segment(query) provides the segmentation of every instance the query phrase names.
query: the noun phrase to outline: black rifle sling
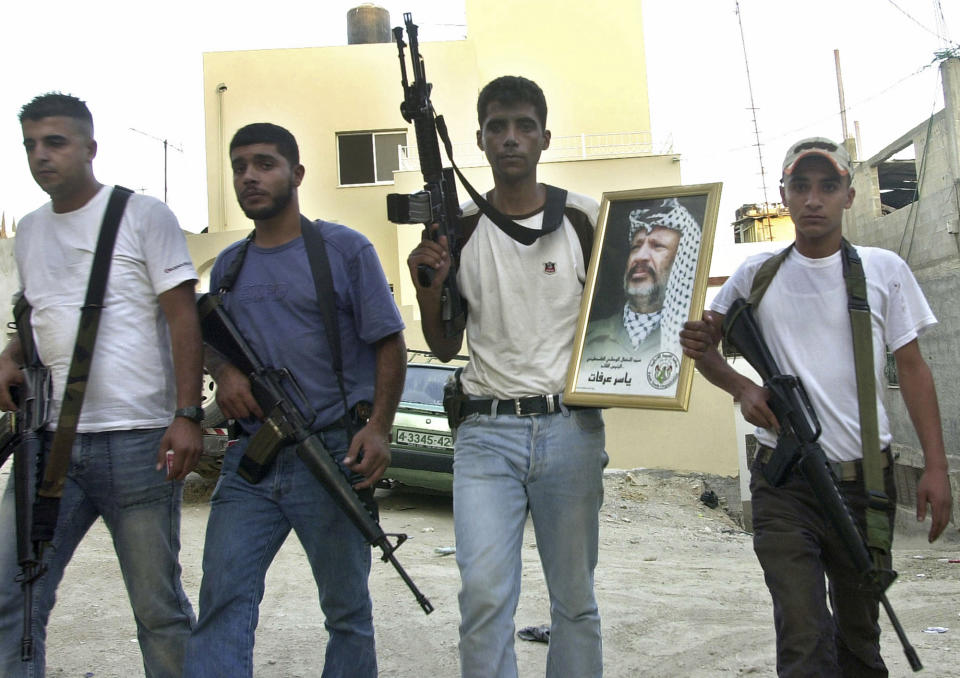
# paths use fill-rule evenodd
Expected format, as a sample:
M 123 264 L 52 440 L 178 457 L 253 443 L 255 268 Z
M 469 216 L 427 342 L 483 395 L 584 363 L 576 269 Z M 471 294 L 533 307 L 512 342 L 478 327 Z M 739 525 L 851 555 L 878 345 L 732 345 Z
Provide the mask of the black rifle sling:
M 124 210 L 132 191 L 116 185 L 111 193 L 101 226 L 93 261 L 84 305 L 81 310 L 76 342 L 67 377 L 57 427 L 42 480 L 38 489 L 38 496 L 58 500 L 62 494 L 90 370 L 115 241 Z
M 867 511 L 867 540 L 875 554 L 891 552 L 892 538 L 886 513 L 889 503 L 883 479 L 882 458 L 879 443 L 879 430 L 876 397 L 871 319 L 867 295 L 867 287 L 861 259 L 855 248 L 844 237 L 841 242 L 841 257 L 851 322 L 861 435 L 864 481 L 869 500 Z M 763 263 L 754 277 L 748 302 L 753 308 L 757 307 L 780 266 L 794 246 L 792 244 Z
M 331 270 L 324 240 L 321 235 L 319 225 L 300 215 L 302 233 L 310 267 L 314 278 L 318 304 L 324 320 L 324 326 L 330 350 L 333 369 L 336 376 L 345 410 L 344 422 L 350 436 L 354 433 L 347 400 L 343 374 L 341 344 L 335 304 L 335 294 Z M 221 296 L 232 288 L 241 269 L 250 245 L 256 235 L 254 231 L 249 234 L 241 245 L 218 286 L 218 294 Z
M 572 208 L 565 208 L 564 210 L 570 223 L 576 234 L 580 245 L 584 269 L 585 273 L 589 268 L 590 260 L 593 249 L 595 231 L 589 220 L 584 218 L 584 213 L 578 211 Z
M 350 415 L 344 380 L 340 334 L 335 301 L 336 300 L 331 268 L 325 243 L 321 233 L 321 222 L 312 222 L 301 214 L 301 226 L 305 247 L 313 276 L 318 301 L 324 320 L 324 327 L 331 355 L 333 369 L 336 376 L 345 412 L 344 422 L 349 438 L 355 433 L 352 419 Z
M 241 269 L 247 253 L 250 244 L 253 240 L 255 235 L 255 231 L 251 231 L 240 246 L 233 260 L 230 264 L 226 272 L 221 279 L 217 294 L 221 296 L 232 288 Z
M 531 229 L 518 224 L 495 208 L 478 192 L 473 187 L 459 169 L 452 158 L 452 147 L 443 116 L 436 116 L 436 127 L 444 146 L 447 157 L 465 189 L 479 209 L 504 233 L 516 241 L 528 246 L 533 244 L 537 239 L 558 229 L 562 225 L 567 194 L 566 190 L 545 184 L 547 192 L 542 229 Z M 462 243 L 458 243 L 458 248 L 462 248 Z

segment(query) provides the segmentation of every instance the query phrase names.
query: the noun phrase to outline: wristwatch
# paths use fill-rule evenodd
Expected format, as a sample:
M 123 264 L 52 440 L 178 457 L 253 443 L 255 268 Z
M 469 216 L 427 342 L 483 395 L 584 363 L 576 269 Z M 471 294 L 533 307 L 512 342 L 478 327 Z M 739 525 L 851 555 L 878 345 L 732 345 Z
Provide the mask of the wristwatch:
M 204 416 L 204 412 L 202 407 L 196 406 L 191 406 L 178 409 L 174 412 L 174 417 L 181 417 L 189 419 L 197 423 L 203 422 Z

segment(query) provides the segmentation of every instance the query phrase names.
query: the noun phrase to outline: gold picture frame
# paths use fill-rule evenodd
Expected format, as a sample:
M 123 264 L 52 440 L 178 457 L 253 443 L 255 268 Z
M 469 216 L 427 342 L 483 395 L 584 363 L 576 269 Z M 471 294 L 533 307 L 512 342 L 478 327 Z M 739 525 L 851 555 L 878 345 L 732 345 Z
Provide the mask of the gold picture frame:
M 713 183 L 607 192 L 603 194 L 566 385 L 563 401 L 573 405 L 688 410 L 694 363 L 681 353 L 678 334 L 685 320 L 699 318 L 703 313 L 722 184 Z

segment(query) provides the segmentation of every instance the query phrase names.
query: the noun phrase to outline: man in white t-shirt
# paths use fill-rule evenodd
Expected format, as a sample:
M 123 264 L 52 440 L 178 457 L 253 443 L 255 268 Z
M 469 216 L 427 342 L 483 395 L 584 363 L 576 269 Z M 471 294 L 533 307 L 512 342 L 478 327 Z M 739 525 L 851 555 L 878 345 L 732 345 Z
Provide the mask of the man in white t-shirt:
M 777 668 L 779 676 L 888 676 L 879 648 L 878 600 L 860 588 L 861 578 L 805 479 L 795 468 L 780 486 L 771 485 L 762 472 L 777 444 L 778 423 L 767 402 L 769 392 L 733 370 L 716 350 L 723 316 L 737 298 L 749 298 L 756 273 L 771 253 L 749 257 L 726 282 L 701 321 L 687 323 L 680 335 L 685 354 L 694 358 L 703 376 L 738 399 L 744 417 L 756 426 L 760 447 L 752 472 L 751 487 L 755 549 L 773 600 L 777 645 Z M 852 163 L 844 147 L 819 136 L 792 144 L 784 160 L 781 196 L 795 224 L 796 239 L 756 307 L 756 318 L 780 372 L 799 376 L 823 427 L 819 442 L 840 477 L 838 486 L 863 530 L 867 504 L 852 333 L 843 269 L 842 212 L 851 206 L 855 193 L 851 185 Z M 932 375 L 920 352 L 917 336 L 937 322 L 908 266 L 894 253 L 878 248 L 856 247 L 865 274 L 871 319 L 878 427 L 885 491 L 890 500 L 886 514 L 892 534 L 896 497 L 889 447 L 892 437 L 882 400 L 883 368 L 887 345 L 896 359 L 901 392 L 923 450 L 926 468 L 917 486 L 917 518 L 921 521 L 932 508 L 931 542 L 941 534 L 949 519 L 951 497 L 936 393 Z M 883 567 L 890 568 L 889 552 Z
M 454 462 L 454 515 L 458 565 L 461 573 L 460 664 L 464 678 L 514 678 L 517 674 L 513 618 L 520 592 L 522 543 L 527 515 L 531 515 L 551 602 L 551 627 L 546 676 L 590 678 L 602 675 L 600 620 L 593 588 L 593 575 L 598 555 L 598 514 L 602 499 L 602 469 L 606 462 L 603 421 L 598 409 L 567 407 L 560 398 L 571 356 L 587 261 L 598 211 L 595 200 L 538 184 L 536 168 L 541 152 L 549 146 L 544 93 L 535 83 L 522 77 L 504 76 L 486 85 L 479 95 L 477 143 L 490 162 L 495 187 L 486 197 L 491 206 L 517 223 L 525 244 L 500 228 L 472 202 L 465 205 L 462 227 L 471 233 L 460 253 L 457 283 L 467 307 L 466 329 L 446 337 L 441 318 L 441 286 L 451 268 L 445 245 L 425 238 L 408 259 L 421 310 L 424 335 L 431 349 L 444 361 L 459 353 L 465 333 L 471 355 L 460 382 L 467 399 L 461 407 Z M 431 286 L 420 286 L 416 267 L 422 263 L 436 270 Z
M 85 533 L 99 516 L 110 531 L 136 621 L 146 676 L 174 678 L 181 675 L 185 645 L 196 619 L 181 584 L 178 556 L 182 481 L 195 465 L 202 449 L 200 419 L 202 346 L 194 298 L 195 271 L 176 218 L 164 204 L 143 195 L 130 196 L 116 238 L 88 382 L 62 494 L 53 542 L 44 551 L 41 574 L 33 583 L 33 659 L 20 661 L 24 597 L 18 579 L 13 477 L 0 504 L 0 673 L 4 676 L 43 676 L 45 668 L 45 629 L 63 571 Z M 99 231 L 112 189 L 97 182 L 91 165 L 96 153 L 92 116 L 83 100 L 52 92 L 36 98 L 22 108 L 20 116 L 25 150 L 33 177 L 52 201 L 21 219 L 14 247 L 22 294 L 31 305 L 33 334 L 40 358 L 53 374 L 53 397 L 44 439 L 47 449 L 53 440 Z M 16 338 L 0 353 L 0 409 L 16 409 L 8 388 L 23 381 L 19 368 L 24 358 Z

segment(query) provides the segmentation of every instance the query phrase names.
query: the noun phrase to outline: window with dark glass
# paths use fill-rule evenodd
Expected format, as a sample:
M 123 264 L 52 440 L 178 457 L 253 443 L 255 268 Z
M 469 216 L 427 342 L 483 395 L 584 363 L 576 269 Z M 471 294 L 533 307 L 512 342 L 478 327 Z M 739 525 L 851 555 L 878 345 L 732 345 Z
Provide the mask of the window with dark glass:
M 387 132 L 346 132 L 337 134 L 339 175 L 339 185 L 393 183 L 393 172 L 399 169 L 398 146 L 406 146 L 406 131 L 389 131 Z

